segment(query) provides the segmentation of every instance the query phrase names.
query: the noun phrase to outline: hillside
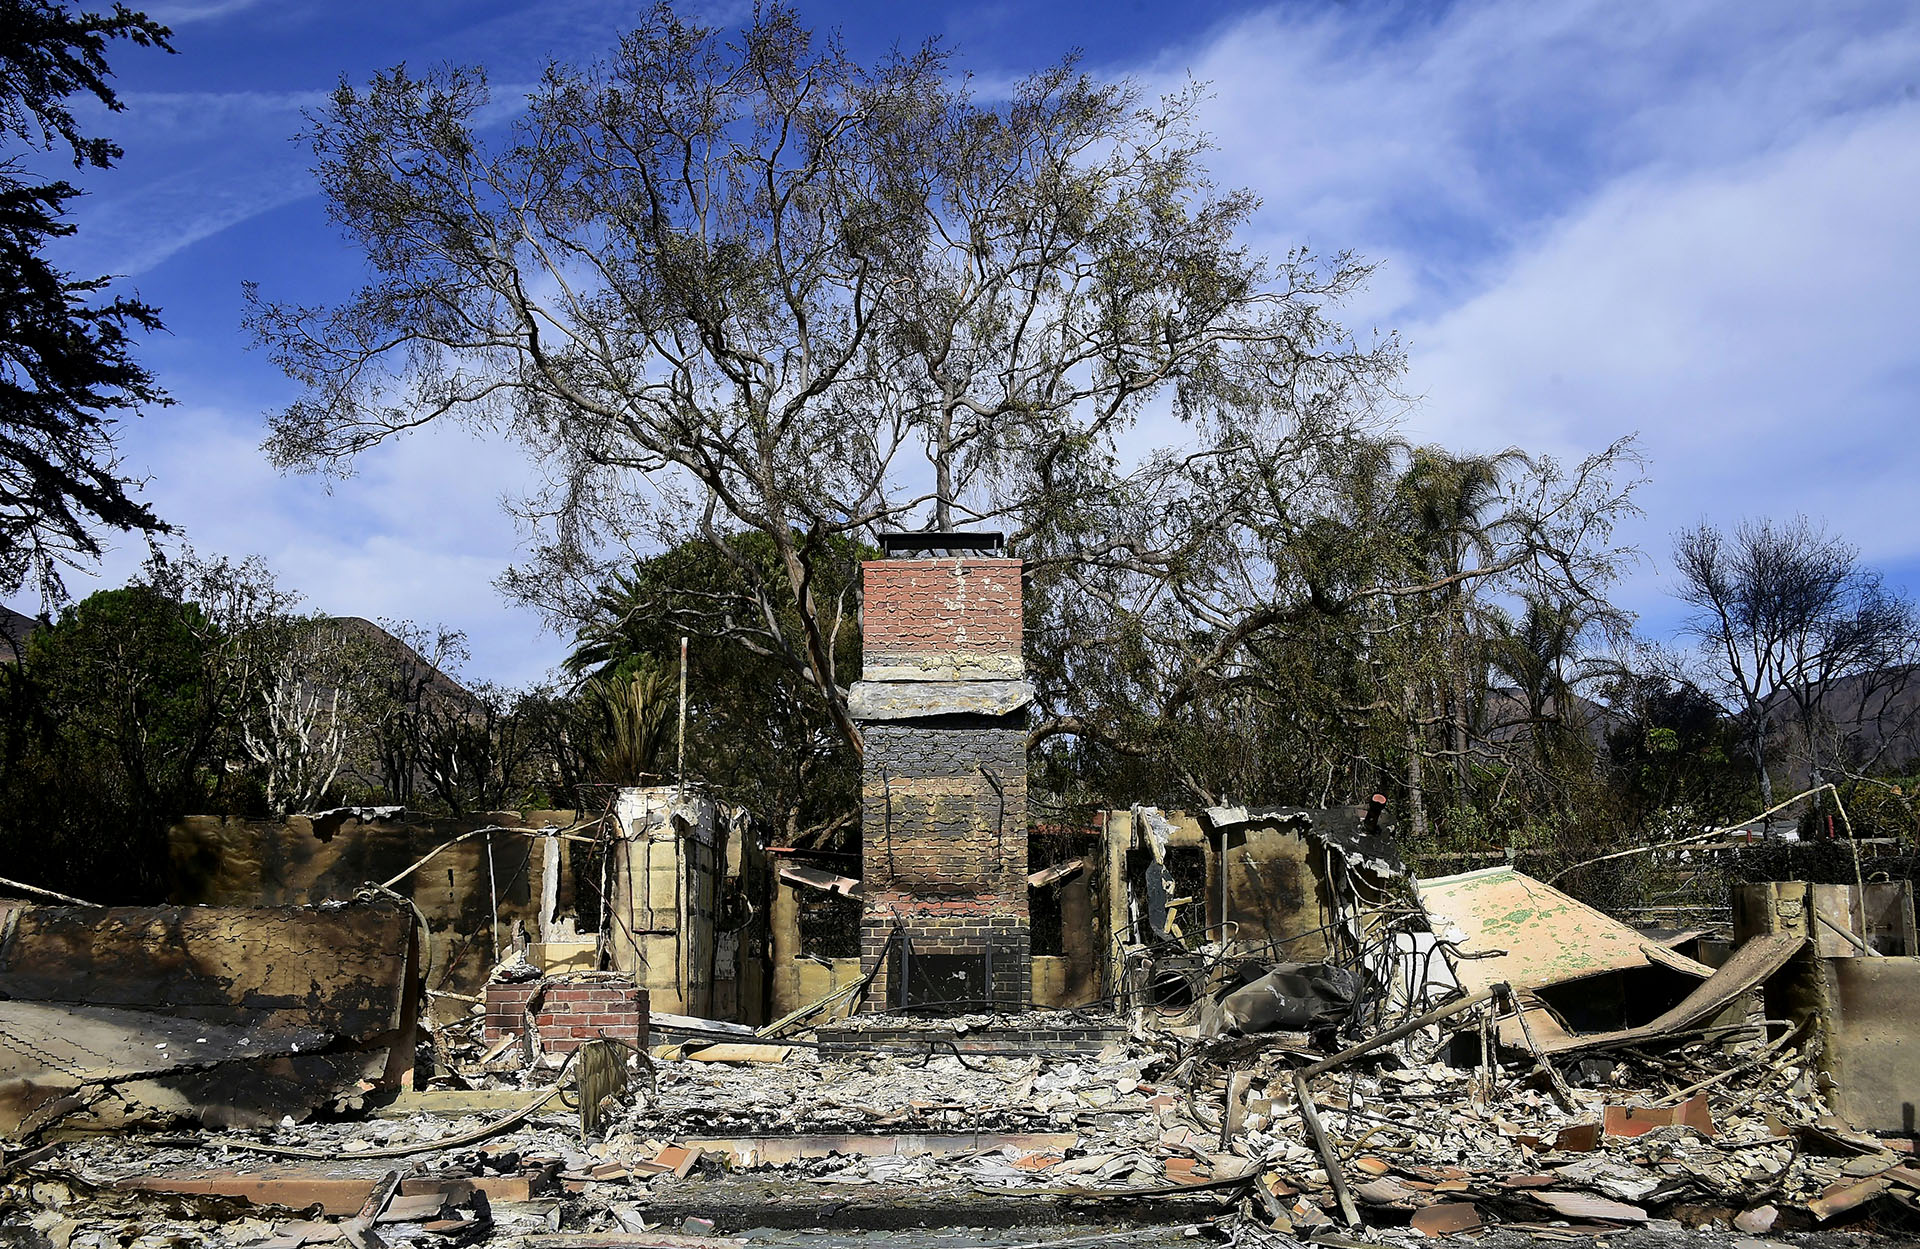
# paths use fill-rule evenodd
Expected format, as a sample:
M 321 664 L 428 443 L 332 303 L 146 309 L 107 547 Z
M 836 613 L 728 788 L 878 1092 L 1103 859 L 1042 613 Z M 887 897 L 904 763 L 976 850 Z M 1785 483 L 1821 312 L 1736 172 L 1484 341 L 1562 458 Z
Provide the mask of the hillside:
M 41 626 L 36 619 L 0 605 L 0 663 L 15 663 L 24 651 L 28 637 Z
M 1920 756 L 1920 669 L 1878 671 L 1847 677 L 1832 683 L 1815 712 L 1826 723 L 1829 745 L 1844 744 L 1846 758 L 1873 770 L 1907 770 L 1907 765 Z M 1796 704 L 1783 692 L 1771 700 L 1769 710 L 1780 732 L 1783 747 L 1791 753 L 1802 753 Z
M 432 698 L 470 707 L 477 704 L 477 697 L 458 681 L 433 665 L 412 646 L 373 621 L 356 616 L 328 618 L 328 623 L 340 631 L 345 641 L 366 644 L 375 654 L 405 670 L 416 679 L 425 680 L 424 694 Z

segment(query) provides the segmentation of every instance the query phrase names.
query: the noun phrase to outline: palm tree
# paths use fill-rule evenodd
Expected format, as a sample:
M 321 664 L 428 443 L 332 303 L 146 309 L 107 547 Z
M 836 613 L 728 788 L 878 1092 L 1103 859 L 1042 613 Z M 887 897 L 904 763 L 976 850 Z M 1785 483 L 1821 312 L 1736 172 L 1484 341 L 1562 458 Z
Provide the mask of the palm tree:
M 1544 773 L 1548 776 L 1573 747 L 1585 744 L 1586 725 L 1579 711 L 1578 686 L 1619 671 L 1617 663 L 1585 653 L 1584 640 L 1597 628 L 1612 628 L 1622 623 L 1614 609 L 1547 600 L 1529 595 L 1519 622 L 1502 622 L 1487 653 L 1493 670 L 1515 687 L 1525 708 L 1527 730 Z
M 664 672 L 649 664 L 624 675 L 607 675 L 590 681 L 583 692 L 595 714 L 589 756 L 601 782 L 618 785 L 640 785 L 647 776 L 656 774 L 673 700 L 672 685 Z
M 1414 448 L 1400 480 L 1401 506 L 1408 523 L 1409 558 L 1415 574 L 1436 587 L 1439 659 L 1447 684 L 1444 712 L 1448 727 L 1448 747 L 1458 791 L 1464 792 L 1468 782 L 1471 708 L 1476 662 L 1484 662 L 1474 633 L 1481 616 L 1474 585 L 1465 575 L 1496 561 L 1498 538 L 1508 523 L 1504 516 L 1488 516 L 1500 499 L 1505 478 L 1511 469 L 1531 464 L 1524 453 L 1515 448 L 1491 455 L 1457 455 L 1435 445 Z M 1416 835 L 1425 830 L 1425 801 L 1422 793 L 1418 717 L 1421 698 L 1409 680 L 1406 696 L 1412 821 Z

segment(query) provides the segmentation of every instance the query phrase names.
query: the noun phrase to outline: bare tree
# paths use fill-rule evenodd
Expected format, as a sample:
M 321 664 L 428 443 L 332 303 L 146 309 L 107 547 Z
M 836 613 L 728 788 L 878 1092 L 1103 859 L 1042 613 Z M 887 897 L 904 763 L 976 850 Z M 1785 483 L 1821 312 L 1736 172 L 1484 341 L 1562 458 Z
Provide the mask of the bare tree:
M 365 632 L 330 617 L 288 615 L 261 625 L 259 647 L 265 653 L 251 703 L 239 720 L 242 741 L 270 809 L 279 815 L 311 809 L 325 802 L 367 736 L 376 713 L 377 678 L 387 658 Z
M 1674 593 L 1692 608 L 1684 627 L 1698 641 L 1707 679 L 1739 716 L 1744 744 L 1767 806 L 1774 798 L 1766 757 L 1779 719 L 1790 717 L 1799 725 L 1807 753 L 1808 784 L 1819 784 L 1837 745 L 1822 728 L 1841 682 L 1852 681 L 1860 687 L 1856 717 L 1887 713 L 1920 653 L 1920 624 L 1911 603 L 1887 590 L 1878 574 L 1858 564 L 1858 549 L 1800 515 L 1790 522 L 1744 521 L 1729 535 L 1705 523 L 1676 535 L 1674 557 L 1680 584 Z
M 1326 314 L 1368 271 L 1350 256 L 1261 259 L 1236 240 L 1255 200 L 1210 186 L 1194 121 L 1198 89 L 1148 102 L 1134 84 L 1093 81 L 1069 61 L 1016 85 L 1003 102 L 974 99 L 937 45 L 863 66 L 774 3 L 734 34 L 695 26 L 659 6 L 597 67 L 554 66 L 508 124 L 478 70 L 380 74 L 365 90 L 342 84 L 308 131 L 331 214 L 367 255 L 375 278 L 357 297 L 334 309 L 254 302 L 249 324 L 306 395 L 274 418 L 269 450 L 281 464 L 342 470 L 380 441 L 447 417 L 509 428 L 553 474 L 551 490 L 524 505 L 539 548 L 506 584 L 565 623 L 609 571 L 649 549 L 700 538 L 731 559 L 730 531 L 762 534 L 774 546 L 773 574 L 741 561 L 756 609 L 723 625 L 804 676 L 857 749 L 834 633 L 853 620 L 855 581 L 823 599 L 821 565 L 876 529 L 997 522 L 1046 557 L 1106 559 L 1111 535 L 1071 531 L 1103 495 L 1140 490 L 1172 468 L 1162 459 L 1129 476 L 1117 438 L 1149 411 L 1166 410 L 1218 465 L 1239 458 L 1251 419 L 1333 425 L 1362 409 L 1399 364 L 1396 346 L 1357 347 Z M 1241 480 L 1228 508 L 1259 506 L 1257 480 Z
M 501 808 L 517 802 L 531 779 L 539 739 L 535 726 L 520 714 L 520 697 L 512 691 L 484 683 L 475 687 L 466 699 L 427 698 L 420 707 L 415 766 L 430 795 L 456 816 Z
M 380 626 L 387 638 L 375 637 L 368 656 L 369 682 L 365 735 L 355 757 L 362 782 L 378 787 L 390 801 L 406 805 L 443 789 L 455 771 L 452 761 L 433 757 L 446 754 L 450 726 L 474 714 L 473 697 L 452 678 L 469 655 L 464 633 L 442 627 L 423 627 L 408 621 L 381 620 Z

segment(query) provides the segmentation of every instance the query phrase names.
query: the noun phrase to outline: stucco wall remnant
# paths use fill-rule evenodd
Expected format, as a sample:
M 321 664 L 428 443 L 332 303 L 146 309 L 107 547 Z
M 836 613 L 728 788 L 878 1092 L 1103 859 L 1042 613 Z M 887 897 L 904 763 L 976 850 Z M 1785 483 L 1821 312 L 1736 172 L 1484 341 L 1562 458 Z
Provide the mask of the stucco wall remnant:
M 381 899 L 329 908 L 99 907 L 26 907 L 14 911 L 0 940 L 0 1135 L 30 1134 L 57 1122 L 90 1130 L 194 1118 L 210 1126 L 259 1126 L 375 1087 L 400 1085 L 411 1069 L 420 999 L 417 924 L 409 908 Z
M 499 897 L 498 932 L 502 950 L 509 949 L 516 920 L 537 939 L 540 935 L 539 906 L 546 863 L 541 837 L 526 834 L 544 828 L 574 828 L 593 819 L 585 812 L 532 810 L 493 813 L 462 819 L 410 815 L 395 819 L 315 820 L 302 815 L 274 822 L 190 815 L 170 829 L 170 903 L 185 906 L 266 906 L 311 905 L 350 898 L 367 883 L 386 881 L 461 834 L 494 824 L 518 830 L 471 838 L 446 847 L 425 866 L 392 886 L 424 914 L 433 938 L 425 960 L 430 990 L 478 996 L 495 961 L 494 896 Z M 575 898 L 570 874 L 562 872 L 554 893 L 564 913 L 592 900 Z M 465 1013 L 468 1004 L 453 998 L 433 1003 L 435 1015 L 445 1018 Z

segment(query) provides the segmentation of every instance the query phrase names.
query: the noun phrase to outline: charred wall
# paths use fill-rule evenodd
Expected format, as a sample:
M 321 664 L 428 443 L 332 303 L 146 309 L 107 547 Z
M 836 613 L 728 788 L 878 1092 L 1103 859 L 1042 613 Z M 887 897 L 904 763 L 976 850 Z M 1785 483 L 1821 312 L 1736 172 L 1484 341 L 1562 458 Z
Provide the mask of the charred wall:
M 434 818 L 314 820 L 300 815 L 281 821 L 253 821 L 216 817 L 189 817 L 170 829 L 170 903 L 188 906 L 275 907 L 345 900 L 369 882 L 387 881 L 458 835 L 489 824 L 521 823 L 531 828 L 579 823 L 578 813 L 533 811 L 509 817 L 504 812 L 467 820 Z M 505 947 L 517 919 L 538 939 L 544 863 L 540 838 L 515 831 L 468 839 L 446 847 L 426 865 L 392 886 L 422 910 L 432 933 L 432 948 L 427 959 L 429 989 L 476 994 L 494 961 L 493 897 L 498 894 L 500 940 Z M 565 873 L 555 892 L 562 910 L 597 912 L 596 899 L 576 898 L 571 873 Z M 465 1009 L 456 999 L 446 1010 Z

